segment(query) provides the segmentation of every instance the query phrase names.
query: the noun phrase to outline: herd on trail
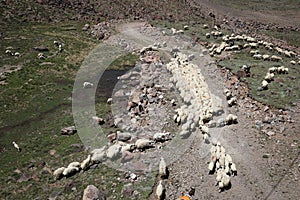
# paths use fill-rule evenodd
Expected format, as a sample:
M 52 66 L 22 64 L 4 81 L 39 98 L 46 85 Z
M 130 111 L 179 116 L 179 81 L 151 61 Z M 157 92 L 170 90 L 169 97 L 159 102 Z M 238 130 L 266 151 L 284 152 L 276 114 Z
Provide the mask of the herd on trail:
M 195 55 L 186 55 L 180 52 L 177 47 L 172 50 L 174 56 L 166 66 L 168 71 L 173 75 L 170 81 L 177 89 L 184 104 L 175 110 L 174 121 L 180 128 L 179 136 L 183 139 L 188 138 L 197 129 L 201 131 L 204 143 L 209 144 L 210 137 L 209 128 L 215 126 L 220 127 L 233 124 L 238 123 L 237 115 L 230 114 L 224 119 L 215 123 L 211 123 L 215 112 L 212 105 L 212 98 L 205 79 L 199 71 L 197 66 L 191 63 Z M 91 151 L 87 158 L 80 162 L 71 162 L 67 167 L 59 167 L 52 173 L 57 181 L 64 177 L 69 177 L 81 171 L 88 170 L 91 165 L 111 160 L 119 159 L 121 155 L 125 152 L 147 151 L 148 147 L 153 147 L 158 143 L 162 143 L 170 139 L 170 133 L 166 132 L 158 132 L 153 134 L 153 138 L 136 138 L 132 137 L 131 133 L 118 131 L 116 139 L 113 143 Z M 258 47 L 265 47 L 266 50 L 282 55 L 289 58 L 296 58 L 298 55 L 292 51 L 285 50 L 270 43 L 245 35 L 224 35 L 217 26 L 210 32 L 206 33 L 206 37 L 222 37 L 222 44 L 213 44 L 209 49 L 211 57 L 226 51 L 238 51 L 244 49 L 250 49 L 249 52 L 255 59 L 260 59 L 264 61 L 269 61 L 282 62 L 283 58 L 277 55 L 260 54 Z M 220 192 L 230 186 L 230 176 L 237 175 L 237 171 L 236 166 L 231 156 L 226 152 L 224 147 L 217 141 L 211 141 L 212 146 L 210 150 L 211 156 L 208 166 L 208 171 L 210 175 L 216 173 L 216 183 Z M 168 176 L 167 164 L 164 158 L 161 158 L 158 167 L 159 181 L 155 193 L 158 199 L 165 199 L 165 182 Z M 287 74 L 289 70 L 283 66 L 275 66 L 268 69 L 260 89 L 264 90 L 268 89 L 268 85 L 273 81 L 276 74 Z M 237 98 L 233 96 L 230 90 L 225 89 L 224 94 L 227 100 L 228 106 L 235 106 Z M 77 132 L 75 126 L 71 126 L 61 130 L 62 135 L 71 135 Z M 142 54 L 147 51 L 158 50 L 161 44 L 156 44 L 141 49 L 140 53 Z M 173 35 L 181 34 L 186 30 L 188 30 L 188 26 L 184 26 L 184 30 L 177 30 L 172 27 L 171 31 Z M 93 83 L 87 81 L 83 83 L 83 88 L 87 89 L 93 87 Z M 95 116 L 93 122 L 100 125 L 104 123 L 103 119 Z M 54 43 L 61 52 L 64 45 L 54 40 Z M 7 49 L 5 53 L 16 56 L 21 54 Z M 250 70 L 251 66 L 244 65 L 241 67 L 247 74 Z M 47 59 L 41 52 L 37 57 L 40 59 Z M 22 149 L 13 141 L 14 146 L 19 152 Z M 293 60 L 289 62 L 293 65 L 300 64 L 300 60 L 297 62 Z M 235 41 L 244 42 L 244 45 L 236 45 Z M 173 105 L 177 104 L 173 98 L 170 103 Z M 112 104 L 112 98 L 109 98 L 107 102 Z M 204 25 L 203 28 L 207 29 L 209 25 Z M 162 46 L 167 46 L 166 41 Z

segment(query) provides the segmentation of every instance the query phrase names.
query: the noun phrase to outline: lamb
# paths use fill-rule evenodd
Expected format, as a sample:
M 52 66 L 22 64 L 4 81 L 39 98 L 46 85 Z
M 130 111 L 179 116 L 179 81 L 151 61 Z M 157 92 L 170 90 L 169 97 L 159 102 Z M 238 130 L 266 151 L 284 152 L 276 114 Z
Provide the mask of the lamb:
M 156 189 L 156 195 L 158 200 L 163 200 L 165 195 L 165 189 L 162 183 L 162 181 L 161 179 Z
M 86 82 L 83 83 L 83 88 L 91 88 L 95 85 L 94 84 L 86 81 Z
M 60 179 L 63 175 L 63 173 L 66 168 L 65 167 L 61 167 L 57 169 L 53 172 L 53 174 L 55 178 L 55 180 L 56 180 Z
M 165 161 L 163 157 L 161 157 L 159 164 L 159 176 L 162 178 L 167 178 L 168 173 L 167 170 L 167 166 Z
M 89 166 L 91 159 L 91 155 L 87 155 L 89 156 L 84 160 L 81 162 L 80 166 L 82 170 L 86 170 Z
M 22 149 L 20 148 L 18 144 L 14 141 L 12 143 L 16 149 L 17 149 L 20 153 Z

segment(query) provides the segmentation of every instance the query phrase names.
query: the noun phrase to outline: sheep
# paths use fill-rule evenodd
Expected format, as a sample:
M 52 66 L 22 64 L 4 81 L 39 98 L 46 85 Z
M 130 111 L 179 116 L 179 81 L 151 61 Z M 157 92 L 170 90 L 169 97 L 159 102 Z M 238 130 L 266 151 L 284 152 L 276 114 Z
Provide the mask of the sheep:
M 228 99 L 232 98 L 232 94 L 230 90 L 229 89 L 225 89 L 224 92 L 225 95 L 227 100 L 230 100 Z
M 225 162 L 228 162 L 230 165 L 232 162 L 232 157 L 228 154 L 226 154 L 225 158 Z
M 296 65 L 296 61 L 293 60 L 289 62 L 291 63 L 289 64 Z
M 5 54 L 13 55 L 12 51 L 8 49 L 5 51 Z
M 203 133 L 203 139 L 204 143 L 208 144 L 209 142 L 209 136 L 206 132 L 204 135 Z
M 265 54 L 263 55 L 262 56 L 263 60 L 267 60 L 271 57 L 269 55 Z
M 165 161 L 163 157 L 161 157 L 159 164 L 159 176 L 162 178 L 167 178 L 167 174 L 168 176 L 167 171 L 167 166 Z
M 17 149 L 20 153 L 22 149 L 20 148 L 18 144 L 14 141 L 12 143 L 16 149 Z
M 219 192 L 221 192 L 223 188 L 225 188 L 229 186 L 230 184 L 230 176 L 228 176 L 228 175 L 224 173 L 220 182 L 219 183 Z
M 230 107 L 236 104 L 237 100 L 236 97 L 232 97 L 232 98 L 227 101 L 227 102 Z
M 81 162 L 80 166 L 82 170 L 86 170 L 89 166 L 91 159 L 91 155 L 87 155 L 89 156 L 84 160 Z
M 237 173 L 237 171 L 235 163 L 231 163 L 230 167 L 232 172 L 232 174 L 234 177 Z
M 62 176 L 70 176 L 74 174 L 80 170 L 80 168 L 76 167 L 67 167 L 69 168 L 65 168 L 62 174 L 64 175 Z
M 225 120 L 227 125 L 234 124 L 238 122 L 237 120 L 237 116 L 232 114 L 229 114 L 226 118 Z
M 209 132 L 209 128 L 207 126 L 202 125 L 200 126 L 200 130 L 201 130 L 203 134 L 208 134 Z
M 270 67 L 268 70 L 269 73 L 274 73 L 278 71 L 278 68 L 276 67 Z
M 288 70 L 289 72 L 288 68 L 283 67 L 285 66 L 281 66 L 277 68 L 278 73 L 281 74 L 288 74 Z
M 103 125 L 105 123 L 104 119 L 96 116 L 93 116 L 92 118 L 94 126 L 95 125 Z
M 205 34 L 206 38 L 210 38 L 211 34 L 209 33 L 207 33 Z
M 77 167 L 75 168 L 80 168 L 81 165 L 80 162 L 71 162 L 68 166 L 68 168 Z
M 37 58 L 40 59 L 46 59 L 45 55 L 42 53 L 38 53 Z
M 208 27 L 208 25 L 207 24 L 203 24 L 203 29 L 207 29 Z
M 273 81 L 274 77 L 274 73 L 270 73 L 268 72 L 264 78 L 264 80 L 268 81 L 269 82 Z
M 262 83 L 262 89 L 264 90 L 268 89 L 268 85 L 269 83 L 265 80 L 263 80 Z
M 215 168 L 215 162 L 214 161 L 210 161 L 208 167 L 210 175 L 212 172 L 213 174 L 213 172 Z
M 114 100 L 112 98 L 108 98 L 107 100 L 107 104 L 112 104 L 112 100 Z
M 261 59 L 262 57 L 262 55 L 260 54 L 255 54 L 254 53 L 253 58 L 257 59 Z
M 65 167 L 61 167 L 57 169 L 53 172 L 53 174 L 55 178 L 55 180 L 56 180 L 60 179 L 63 175 L 63 173 L 66 168 Z
M 18 52 L 16 52 L 12 55 L 19 57 L 21 54 Z
M 188 30 L 189 28 L 189 26 L 185 25 L 184 28 L 184 30 Z
M 86 82 L 83 83 L 83 88 L 91 88 L 95 85 L 94 84 L 86 81 Z
M 259 51 L 257 50 L 251 50 L 250 53 L 252 55 L 259 54 Z
M 278 62 L 282 61 L 282 58 L 278 56 L 274 55 L 273 55 L 270 57 L 271 61 L 275 61 Z
M 158 185 L 156 189 L 156 195 L 158 200 L 163 200 L 165 195 L 165 189 L 162 183 L 162 180 L 160 180 Z
M 148 148 L 153 146 L 153 141 L 148 139 L 138 139 L 135 143 L 136 147 L 139 149 L 143 149 Z

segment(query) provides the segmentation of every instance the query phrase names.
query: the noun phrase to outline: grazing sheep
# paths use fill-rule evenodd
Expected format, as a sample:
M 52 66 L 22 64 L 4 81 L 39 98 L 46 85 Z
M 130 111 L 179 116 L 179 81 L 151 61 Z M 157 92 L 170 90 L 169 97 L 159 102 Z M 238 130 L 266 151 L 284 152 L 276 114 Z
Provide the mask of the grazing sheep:
M 208 166 L 209 172 L 210 174 L 213 173 L 213 172 L 215 168 L 215 163 L 217 162 L 211 161 L 210 162 Z
M 261 59 L 262 57 L 262 55 L 260 54 L 255 54 L 254 53 L 253 58 L 257 59 Z
M 162 178 L 166 178 L 168 174 L 167 173 L 167 166 L 165 161 L 163 157 L 161 157 L 159 164 L 159 176 Z
M 250 53 L 252 55 L 259 54 L 259 51 L 257 50 L 251 50 Z
M 19 57 L 21 54 L 18 52 L 16 52 L 12 55 Z
M 270 67 L 268 70 L 269 73 L 274 73 L 278 71 L 278 68 L 276 67 Z
M 289 62 L 291 63 L 289 64 L 296 65 L 296 61 L 293 60 Z
M 13 55 L 13 54 L 11 50 L 7 50 L 6 49 L 5 54 Z
M 266 54 L 262 55 L 263 60 L 269 60 L 270 56 Z
M 203 139 L 204 143 L 208 144 L 209 142 L 209 136 L 206 132 L 204 135 L 203 133 Z
M 268 72 L 264 78 L 264 80 L 268 81 L 269 82 L 273 81 L 274 79 L 274 73 L 270 73 Z
M 20 152 L 21 152 L 21 149 L 18 144 L 14 141 L 12 143 L 16 149 Z
M 63 175 L 63 173 L 66 168 L 65 167 L 61 167 L 57 169 L 53 172 L 53 174 L 55 178 L 55 180 L 56 180 L 60 179 Z
M 82 170 L 86 170 L 89 166 L 91 159 L 91 155 L 87 155 L 89 156 L 84 160 L 81 162 L 80 166 Z
M 161 179 L 156 189 L 156 195 L 158 200 L 163 200 L 165 195 L 164 192 L 165 194 L 165 189 L 162 183 L 162 181 Z
M 278 62 L 282 61 L 282 58 L 278 56 L 274 55 L 273 54 L 270 58 L 271 61 L 275 61 Z
M 208 25 L 207 24 L 203 24 L 203 29 L 207 29 L 208 27 Z
M 93 123 L 93 124 L 98 125 L 103 125 L 105 123 L 104 119 L 96 116 L 94 116 L 92 117 Z
M 288 74 L 288 70 L 289 72 L 288 68 L 283 67 L 285 66 L 280 66 L 280 68 L 279 66 L 277 70 L 279 74 Z
M 86 81 L 86 82 L 83 83 L 83 88 L 91 88 L 95 85 L 94 84 Z
M 230 182 L 230 176 L 224 173 L 220 182 L 219 183 L 219 192 L 223 191 L 221 190 L 229 186 Z

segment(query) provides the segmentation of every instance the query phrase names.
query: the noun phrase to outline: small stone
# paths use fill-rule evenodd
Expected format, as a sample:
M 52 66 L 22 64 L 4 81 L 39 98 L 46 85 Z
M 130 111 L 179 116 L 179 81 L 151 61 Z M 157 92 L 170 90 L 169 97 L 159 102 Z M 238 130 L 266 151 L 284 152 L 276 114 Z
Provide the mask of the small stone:
M 56 150 L 54 149 L 50 150 L 49 153 L 50 155 L 54 155 L 56 152 Z
M 269 109 L 269 107 L 267 106 L 264 107 L 264 112 L 267 112 Z
M 269 136 L 275 135 L 276 134 L 272 131 L 268 131 L 266 134 Z

